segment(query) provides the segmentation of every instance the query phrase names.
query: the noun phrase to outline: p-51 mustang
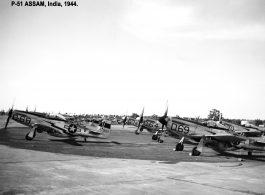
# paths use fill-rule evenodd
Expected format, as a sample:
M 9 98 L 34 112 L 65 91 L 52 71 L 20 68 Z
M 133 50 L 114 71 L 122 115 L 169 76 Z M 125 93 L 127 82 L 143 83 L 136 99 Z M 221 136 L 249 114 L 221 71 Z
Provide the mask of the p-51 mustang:
M 162 124 L 162 130 L 166 125 L 169 136 L 180 139 L 179 143 L 176 145 L 175 150 L 177 151 L 181 151 L 184 149 L 184 145 L 183 145 L 185 138 L 191 139 L 199 142 L 198 146 L 192 149 L 192 155 L 199 156 L 202 152 L 203 146 L 207 146 L 220 151 L 226 151 L 230 150 L 243 149 L 248 150 L 248 155 L 252 155 L 253 150 L 265 151 L 265 140 L 258 140 L 253 138 L 249 138 L 239 134 L 235 133 L 230 133 L 228 128 L 220 123 L 211 121 L 204 123 L 199 123 L 195 121 L 177 118 L 170 118 L 165 114 L 164 116 L 159 118 L 159 122 Z
M 123 121 L 123 128 L 126 122 L 128 125 L 132 125 L 138 127 L 135 131 L 135 134 L 138 135 L 145 129 L 149 132 L 154 134 L 152 137 L 153 140 L 157 140 L 161 135 L 162 124 L 158 122 L 159 121 L 151 118 L 145 118 L 143 117 L 144 111 L 144 107 L 143 109 L 140 117 L 135 119 L 136 118 L 128 117 L 126 116 Z M 162 138 L 161 140 L 158 140 L 159 141 L 162 143 L 163 142 Z
M 100 121 L 94 121 L 84 125 L 80 125 L 72 123 L 68 123 L 64 116 L 60 115 L 61 114 L 49 115 L 45 114 L 36 112 L 23 111 L 19 110 L 13 110 L 13 105 L 9 112 L 5 127 L 6 129 L 9 122 L 10 118 L 17 122 L 32 128 L 32 130 L 25 136 L 26 140 L 32 140 L 36 136 L 36 132 L 41 133 L 45 131 L 51 136 L 67 138 L 73 138 L 82 137 L 86 142 L 86 138 L 90 137 L 95 138 L 100 138 L 104 139 L 109 138 L 110 134 L 111 125 L 111 121 L 103 119 Z

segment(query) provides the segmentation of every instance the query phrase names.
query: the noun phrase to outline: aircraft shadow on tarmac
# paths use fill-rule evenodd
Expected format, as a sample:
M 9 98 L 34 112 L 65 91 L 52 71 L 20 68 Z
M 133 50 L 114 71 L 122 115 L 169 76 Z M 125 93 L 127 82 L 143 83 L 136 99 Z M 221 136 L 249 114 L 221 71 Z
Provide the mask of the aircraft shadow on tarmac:
M 258 161 L 265 162 L 265 156 L 263 152 L 263 155 L 256 155 L 255 153 L 251 156 L 245 155 L 247 154 L 243 155 L 244 154 L 240 155 L 236 154 L 227 152 L 225 151 L 218 151 L 216 150 L 218 153 L 213 156 L 218 157 L 224 157 L 228 158 L 233 157 L 231 158 L 236 158 L 240 159 L 240 158 L 245 160 L 249 160 Z M 206 155 L 208 156 L 206 157 L 212 157 L 210 156 Z
M 121 143 L 114 141 L 97 141 L 91 140 L 83 141 L 79 141 L 68 139 L 50 139 L 50 141 L 61 142 L 75 146 L 83 146 L 83 145 L 79 143 L 90 143 L 105 144 L 117 144 L 117 145 L 121 144 Z

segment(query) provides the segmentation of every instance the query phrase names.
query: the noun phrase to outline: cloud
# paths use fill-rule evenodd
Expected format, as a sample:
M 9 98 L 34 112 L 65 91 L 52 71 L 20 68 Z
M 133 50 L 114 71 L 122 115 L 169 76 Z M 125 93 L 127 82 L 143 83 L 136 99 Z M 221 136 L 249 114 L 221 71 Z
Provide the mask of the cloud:
M 232 3 L 229 1 L 221 5 L 219 0 L 216 4 L 211 3 L 200 4 L 193 4 L 189 3 L 183 4 L 174 4 L 174 5 L 162 2 L 146 1 L 137 1 L 132 8 L 123 19 L 121 26 L 124 30 L 144 40 L 158 43 L 174 45 L 179 43 L 180 40 L 195 40 L 199 41 L 208 40 L 236 40 L 259 41 L 265 41 L 265 26 L 263 21 L 264 13 L 262 16 L 261 12 L 257 11 L 257 16 L 255 15 L 255 11 L 259 6 L 252 6 L 251 12 L 247 10 L 248 6 L 242 0 L 242 4 L 238 3 Z M 235 16 L 233 17 L 233 12 Z

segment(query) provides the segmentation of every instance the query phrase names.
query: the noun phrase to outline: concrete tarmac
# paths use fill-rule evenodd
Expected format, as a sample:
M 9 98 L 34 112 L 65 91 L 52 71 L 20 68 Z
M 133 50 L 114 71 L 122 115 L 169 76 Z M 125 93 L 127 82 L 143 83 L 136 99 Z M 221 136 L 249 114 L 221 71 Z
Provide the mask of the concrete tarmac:
M 224 163 L 208 163 L 182 162 L 174 164 L 165 164 L 158 161 L 123 159 L 90 157 L 74 155 L 57 154 L 46 152 L 32 151 L 21 149 L 16 149 L 0 145 L 1 156 L 0 165 L 0 193 L 5 194 L 110 194 L 208 194 L 265 194 L 265 187 L 264 183 L 265 179 L 265 166 L 263 162 L 255 163 L 240 162 Z
M 251 159 L 244 154 L 242 155 L 232 154 L 228 156 L 219 155 L 209 150 L 202 157 L 192 157 L 188 155 L 193 144 L 186 144 L 184 152 L 174 152 L 172 149 L 178 140 L 167 137 L 165 143 L 161 144 L 154 142 L 150 139 L 151 134 L 143 133 L 140 137 L 134 134 L 134 128 L 128 127 L 124 130 L 120 130 L 120 126 L 113 126 L 112 134 L 110 139 L 96 141 L 92 139 L 89 143 L 79 139 L 76 146 L 71 142 L 53 140 L 53 138 L 45 133 L 37 134 L 36 138 L 31 142 L 24 139 L 24 135 L 30 130 L 11 122 L 7 130 L 0 129 L 0 194 L 181 194 L 253 194 L 257 195 L 261 194 L 265 194 L 265 170 L 264 155 L 259 155 L 255 156 Z

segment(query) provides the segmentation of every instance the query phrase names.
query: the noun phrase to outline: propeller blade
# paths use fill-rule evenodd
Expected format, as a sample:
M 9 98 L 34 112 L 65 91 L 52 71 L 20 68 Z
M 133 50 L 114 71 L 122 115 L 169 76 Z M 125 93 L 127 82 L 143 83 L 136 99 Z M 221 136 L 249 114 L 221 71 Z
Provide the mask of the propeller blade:
M 124 126 L 127 120 L 127 116 L 126 116 L 123 121 L 123 129 L 124 127 Z
M 168 100 L 167 102 L 165 112 L 163 116 L 165 119 L 167 117 L 168 109 Z
M 139 120 L 138 129 L 139 129 L 141 123 L 143 123 L 143 118 L 144 110 L 144 106 L 142 112 L 142 113 Z
M 165 126 L 167 125 L 167 119 L 166 121 L 168 110 L 168 102 L 167 100 L 166 108 L 165 112 L 163 116 L 158 118 L 158 120 L 162 125 L 162 131 L 164 127 Z
M 8 114 L 8 117 L 5 125 L 5 129 L 6 129 L 10 119 L 12 117 L 13 107 L 13 105 Z

